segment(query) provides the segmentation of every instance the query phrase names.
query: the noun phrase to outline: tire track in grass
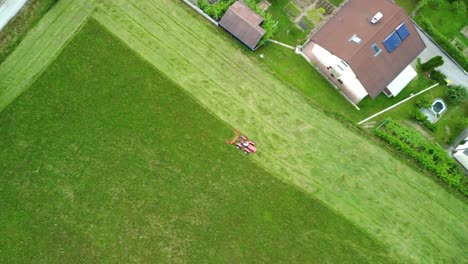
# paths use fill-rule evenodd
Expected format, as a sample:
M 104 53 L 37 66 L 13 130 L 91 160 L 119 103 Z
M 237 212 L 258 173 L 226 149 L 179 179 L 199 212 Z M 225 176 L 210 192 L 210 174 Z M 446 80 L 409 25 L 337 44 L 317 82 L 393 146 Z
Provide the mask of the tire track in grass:
M 398 232 L 398 226 L 403 226 L 410 223 L 412 228 L 408 227 L 405 232 L 401 231 L 397 233 L 393 230 L 385 235 L 377 234 L 376 236 L 395 247 L 404 255 L 410 256 L 412 249 L 416 249 L 417 253 L 412 259 L 420 261 L 425 258 L 423 253 L 427 253 L 428 259 L 433 256 L 432 260 L 437 259 L 438 250 L 431 250 L 437 246 L 421 248 L 416 248 L 418 243 L 415 243 L 414 235 L 422 235 L 422 239 L 429 239 L 429 241 L 418 241 L 424 244 L 431 244 L 443 242 L 444 246 L 440 249 L 442 258 L 444 252 L 446 257 L 450 255 L 451 248 L 450 238 L 444 239 L 440 234 L 445 232 L 435 229 L 434 235 L 430 234 L 423 235 L 431 228 L 422 228 L 420 222 L 420 217 L 425 214 L 432 215 L 438 215 L 438 222 L 435 226 L 450 224 L 456 228 L 458 227 L 462 230 L 466 230 L 466 226 L 458 221 L 459 217 L 455 215 L 448 217 L 443 217 L 438 211 L 447 213 L 444 207 L 448 206 L 440 203 L 433 206 L 430 211 L 428 208 L 423 208 L 418 212 L 415 211 L 421 203 L 413 205 L 407 202 L 402 204 L 407 206 L 405 211 L 400 205 L 407 198 L 411 201 L 417 201 L 423 199 L 421 195 L 428 195 L 432 193 L 432 200 L 436 200 L 436 196 L 442 195 L 446 201 L 452 201 L 461 207 L 453 207 L 452 212 L 462 211 L 460 215 L 463 215 L 463 203 L 448 195 L 429 179 L 422 178 L 405 166 L 403 170 L 402 176 L 397 177 L 400 180 L 395 183 L 381 178 L 385 178 L 381 174 L 387 176 L 388 172 L 394 172 L 401 166 L 398 161 L 390 160 L 393 164 L 392 169 L 386 169 L 385 165 L 378 168 L 377 173 L 368 173 L 368 182 L 355 181 L 354 183 L 373 183 L 373 177 L 377 177 L 379 188 L 374 190 L 350 191 L 344 195 L 325 187 L 328 184 L 335 184 L 332 180 L 336 180 L 337 176 L 332 177 L 328 180 L 312 178 L 309 175 L 307 170 L 312 167 L 301 159 L 287 160 L 289 152 L 285 154 L 277 153 L 279 148 L 275 148 L 270 144 L 275 144 L 275 138 L 268 137 L 271 131 L 277 130 L 276 124 L 271 123 L 267 118 L 272 118 L 273 114 L 264 118 L 255 116 L 255 120 L 259 120 L 262 125 L 269 124 L 267 127 L 262 128 L 252 129 L 249 124 L 244 127 L 245 131 L 254 132 L 262 142 L 262 146 L 265 152 L 272 151 L 268 154 L 262 153 L 256 157 L 256 160 L 263 164 L 272 165 L 268 169 L 275 171 L 277 176 L 290 182 L 294 182 L 302 188 L 310 190 L 310 185 L 313 184 L 323 186 L 314 194 L 319 198 L 350 219 L 364 228 L 372 230 L 373 234 L 386 231 L 378 230 L 385 224 L 392 224 L 394 219 L 401 217 L 409 221 L 408 223 L 400 221 L 395 222 L 395 228 Z M 166 23 L 162 25 L 163 29 L 155 33 L 149 33 L 147 29 L 127 28 L 129 23 L 135 23 L 131 21 L 125 21 L 121 18 L 127 15 L 134 20 L 145 13 L 123 14 L 131 12 L 128 9 L 119 11 L 113 10 L 114 14 L 108 13 L 107 21 L 103 18 L 104 12 L 99 13 L 95 16 L 103 24 L 120 37 L 131 47 L 157 67 L 161 69 L 200 101 L 213 112 L 224 120 L 228 121 L 232 124 L 241 123 L 243 119 L 233 115 L 228 109 L 232 109 L 236 107 L 240 110 L 238 97 L 232 97 L 232 93 L 230 89 L 223 89 L 223 84 L 212 87 L 205 86 L 204 89 L 197 89 L 197 84 L 204 84 L 194 77 L 178 76 L 170 71 L 191 74 L 203 74 L 203 70 L 198 72 L 193 68 L 191 73 L 187 71 L 190 65 L 179 65 L 181 56 L 186 58 L 188 54 L 180 53 L 178 50 L 189 44 L 194 44 L 196 48 L 200 48 L 196 40 L 191 40 L 181 44 L 176 42 L 181 41 L 180 34 L 173 25 L 172 23 Z M 315 112 L 310 107 L 305 105 L 303 101 L 296 99 L 297 95 L 291 93 L 267 77 L 263 82 L 268 85 L 273 84 L 271 88 L 284 90 L 288 97 L 293 97 L 294 101 L 292 104 L 300 104 L 294 109 L 290 111 L 296 110 L 298 115 L 301 116 L 300 110 L 305 110 L 306 116 L 302 115 L 302 120 L 307 120 L 307 122 L 313 122 L 318 120 L 327 121 L 333 124 L 322 130 L 317 130 L 312 127 L 303 129 L 305 131 L 316 133 L 317 137 L 324 141 L 333 140 L 340 141 L 353 139 L 353 135 L 342 136 L 341 132 L 346 132 L 346 129 L 332 133 L 327 133 L 329 128 L 333 132 L 333 125 L 337 126 L 334 121 L 323 117 L 322 115 L 316 115 L 320 118 L 313 118 L 307 115 Z M 172 3 L 168 3 L 164 5 L 168 12 L 164 13 L 153 8 L 155 17 L 164 22 L 162 18 L 168 14 L 179 18 L 174 20 L 179 22 L 184 19 L 189 20 L 189 18 L 179 15 L 175 12 L 183 13 L 182 9 L 170 12 L 170 5 L 177 5 Z M 366 212 L 370 215 L 378 213 L 370 220 L 360 212 L 357 216 L 358 211 L 349 210 L 349 208 L 344 208 L 349 205 L 349 200 L 352 200 L 356 209 L 361 202 L 366 202 Z M 250 76 L 244 71 L 228 71 L 224 68 L 226 64 L 219 66 L 213 66 L 212 62 L 199 60 L 195 64 L 201 67 L 211 63 L 211 67 L 222 68 L 228 72 L 234 72 L 237 76 L 241 75 L 250 81 Z M 216 50 L 212 51 L 212 57 L 222 54 L 219 58 L 229 59 L 225 52 L 229 51 L 232 56 L 232 46 L 230 51 L 225 45 L 219 45 L 220 52 Z M 327 146 L 321 146 L 310 141 L 293 141 L 291 144 L 294 148 L 301 147 L 300 143 L 312 147 L 316 146 L 326 150 Z M 240 83 L 239 87 L 253 93 L 253 97 L 261 98 L 265 94 L 264 90 L 258 92 L 248 87 L 244 87 Z M 190 26 L 194 32 L 207 33 L 198 30 L 206 25 L 200 26 L 202 23 L 191 21 Z M 346 160 L 343 164 L 348 164 L 358 163 L 355 167 L 362 165 L 367 166 L 366 162 L 358 161 L 356 157 Z M 213 39 L 220 41 L 221 37 L 211 37 L 215 34 L 206 34 L 201 42 L 205 43 Z M 418 194 L 414 188 L 408 188 L 402 180 L 414 183 L 422 193 Z M 285 135 L 280 135 L 278 138 L 286 139 L 286 141 L 295 139 L 290 132 L 286 130 Z M 362 143 L 362 140 L 358 140 L 348 142 L 344 145 L 346 148 L 353 147 L 358 143 Z M 218 103 L 224 99 L 229 101 L 231 107 L 224 109 Z M 224 76 L 224 80 L 231 80 L 230 83 L 234 84 L 239 81 L 240 77 L 234 78 L 226 78 L 226 75 L 220 75 Z M 304 146 L 302 146 L 302 156 L 313 155 L 319 151 L 311 152 L 304 151 Z M 365 146 L 371 154 L 380 151 L 372 146 Z M 290 175 L 295 174 L 302 177 L 293 178 L 289 177 L 277 173 L 282 171 Z M 252 109 L 257 113 L 262 112 L 248 104 L 243 103 L 247 109 Z M 283 116 L 284 112 L 274 109 L 273 108 L 272 113 L 278 113 L 276 117 Z M 317 164 L 324 165 L 319 167 L 328 167 L 320 171 L 333 170 L 329 164 Z M 411 243 L 405 251 L 405 244 L 398 247 L 397 243 L 407 241 L 406 243 Z M 382 213 L 374 212 L 382 209 L 380 207 L 385 205 L 389 208 Z M 254 75 L 258 74 L 259 77 L 266 77 L 251 67 Z M 376 204 L 371 198 L 378 197 L 379 201 L 382 205 Z M 116 25 L 111 25 L 111 23 L 119 19 L 122 24 Z M 465 243 L 462 237 L 463 234 L 454 240 Z M 158 54 L 158 48 L 160 54 L 163 49 L 165 53 L 173 53 L 165 56 Z M 148 28 L 151 21 L 147 19 L 144 22 L 146 28 Z M 355 172 L 365 174 L 367 170 L 357 169 Z M 223 98 L 212 90 L 222 91 Z M 388 188 L 394 192 L 384 195 Z M 194 56 L 190 58 L 192 62 L 199 59 Z M 429 185 L 428 189 L 421 190 L 419 189 L 424 188 L 424 184 Z M 103 6 L 107 11 L 113 8 L 109 6 Z M 434 223 L 427 223 L 423 221 L 423 225 L 429 226 Z M 454 236 L 454 231 L 444 235 Z M 286 160 L 278 162 L 278 156 Z M 154 35 L 160 35 L 163 37 L 155 39 Z M 410 175 L 405 178 L 401 177 L 409 172 Z M 348 150 L 348 154 L 359 154 Z M 396 210 L 392 208 L 398 205 L 400 209 Z M 404 195 L 405 198 L 397 199 L 400 195 Z M 205 78 L 211 77 L 209 74 L 204 74 Z M 327 158 L 323 158 L 320 162 L 326 162 Z M 399 203 L 391 202 L 398 199 Z M 182 61 L 187 64 L 187 58 Z M 137 32 L 132 36 L 130 32 Z M 238 51 L 236 55 L 243 55 Z M 334 158 L 341 158 L 337 154 Z M 129 3 L 125 8 L 131 7 Z M 146 8 L 146 13 L 151 12 Z M 283 96 L 284 100 L 290 99 Z M 239 60 L 244 63 L 247 60 Z M 129 38 L 139 38 L 142 40 L 134 39 Z M 200 57 L 201 50 L 197 55 Z M 162 44 L 157 42 L 163 42 L 167 44 Z M 218 83 L 212 80 L 215 85 Z M 189 16 L 185 12 L 184 16 Z M 171 34 L 174 29 L 175 34 Z M 266 102 L 270 102 L 267 97 Z M 292 125 L 290 123 L 284 126 Z M 292 161 L 296 163 L 291 165 Z M 255 79 L 259 82 L 259 78 Z M 464 252 L 459 250 L 459 253 Z M 388 215 L 395 214 L 394 216 Z
M 55 58 L 70 39 L 84 24 L 87 19 L 91 14 L 94 7 L 93 0 L 89 1 L 83 0 L 62 0 L 57 3 L 25 38 L 18 47 L 0 66 L 0 111 L 2 110 L 26 89 Z
M 138 38 L 136 37 L 140 34 L 135 34 L 137 35 L 131 36 L 131 39 Z
M 128 9 L 125 10 L 128 11 Z M 167 47 L 166 46 L 166 48 L 167 48 Z
M 131 37 L 133 39 L 138 39 L 138 36 L 141 34 L 136 34 Z M 171 64 L 171 68 L 177 68 L 177 64 Z M 213 94 L 207 94 L 205 96 L 213 97 L 211 95 Z M 163 47 L 166 49 L 170 49 L 170 47 Z M 243 103 L 241 102 L 243 101 L 238 101 L 239 104 Z M 268 120 L 267 120 L 263 120 L 261 121 L 268 122 Z M 220 75 L 222 75 L 222 72 L 219 72 Z M 253 111 L 255 111 L 255 109 L 250 109 Z M 204 76 L 207 78 L 210 76 Z M 223 84 L 218 85 L 220 86 Z M 125 10 L 128 11 L 128 9 Z M 226 78 L 228 78 L 227 75 Z

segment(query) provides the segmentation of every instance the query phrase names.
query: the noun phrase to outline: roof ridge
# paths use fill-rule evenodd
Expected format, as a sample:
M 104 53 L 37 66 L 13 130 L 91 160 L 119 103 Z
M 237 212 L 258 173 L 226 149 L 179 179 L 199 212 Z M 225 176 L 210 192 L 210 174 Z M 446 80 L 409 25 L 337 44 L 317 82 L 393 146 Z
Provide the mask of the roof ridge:
M 241 14 L 237 12 L 233 9 L 229 9 L 244 21 L 244 22 L 248 23 L 247 24 L 252 26 L 252 24 L 244 18 Z M 261 30 L 265 31 L 265 29 L 263 29 L 259 24 L 252 27 L 252 28 L 256 29 L 257 32 L 261 33 L 260 29 Z M 244 3 L 244 5 L 257 15 L 261 17 L 262 19 L 262 21 L 260 23 L 264 21 L 264 17 L 260 15 L 254 11 L 249 7 L 242 1 L 238 1 L 236 2 L 240 2 Z

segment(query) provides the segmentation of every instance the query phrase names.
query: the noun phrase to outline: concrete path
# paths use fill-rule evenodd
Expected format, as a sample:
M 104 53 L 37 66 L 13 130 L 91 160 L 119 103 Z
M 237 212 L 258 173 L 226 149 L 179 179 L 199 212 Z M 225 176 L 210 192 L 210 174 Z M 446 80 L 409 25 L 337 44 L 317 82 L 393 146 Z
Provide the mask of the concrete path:
M 427 48 L 418 56 L 421 58 L 421 62 L 425 62 L 431 58 L 438 55 L 442 56 L 444 63 L 443 65 L 437 68 L 440 71 L 445 74 L 452 84 L 463 85 L 468 88 L 468 74 L 466 73 L 451 60 L 438 46 L 434 44 L 431 39 L 429 39 L 425 33 L 421 31 L 417 26 L 416 28 L 423 40 Z M 412 64 L 413 66 L 417 65 L 415 60 Z
M 26 2 L 26 0 L 0 0 L 0 31 L 5 27 L 12 17 L 14 17 Z

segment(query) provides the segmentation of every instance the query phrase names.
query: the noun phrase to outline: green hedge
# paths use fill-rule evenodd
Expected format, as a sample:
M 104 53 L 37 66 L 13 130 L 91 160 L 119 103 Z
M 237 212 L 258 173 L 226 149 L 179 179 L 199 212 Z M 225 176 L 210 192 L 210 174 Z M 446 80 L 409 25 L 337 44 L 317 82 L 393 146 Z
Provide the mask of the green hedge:
M 437 128 L 437 126 L 429 121 L 427 116 L 423 113 L 422 113 L 420 109 L 416 109 L 411 112 L 410 115 L 412 117 L 421 124 L 423 125 L 431 131 L 433 131 L 434 132 Z
M 453 45 L 449 39 L 438 31 L 427 18 L 422 15 L 418 15 L 417 20 L 419 24 L 438 44 L 441 47 L 455 60 L 463 67 L 465 71 L 468 71 L 468 59 L 464 56 L 463 52 L 458 49 L 455 45 Z
M 445 150 L 438 145 L 429 141 L 421 135 L 418 131 L 401 125 L 393 120 L 389 120 L 387 123 L 375 130 L 375 134 L 386 141 L 400 152 L 407 156 L 413 158 L 422 167 L 434 173 L 445 183 L 461 192 L 463 195 L 468 196 L 467 182 L 458 164 L 447 154 Z

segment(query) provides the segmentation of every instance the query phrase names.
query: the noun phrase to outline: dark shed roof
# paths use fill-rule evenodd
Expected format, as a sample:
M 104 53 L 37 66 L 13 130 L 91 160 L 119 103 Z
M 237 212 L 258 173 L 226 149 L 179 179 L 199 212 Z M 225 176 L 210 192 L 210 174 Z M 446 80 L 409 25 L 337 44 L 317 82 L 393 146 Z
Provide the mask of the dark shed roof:
M 258 25 L 263 22 L 264 18 L 259 15 L 249 8 L 246 4 L 241 1 L 238 1 L 231 5 L 228 9 L 224 15 L 219 23 L 220 25 L 238 39 L 251 49 L 254 50 L 262 37 L 265 33 L 265 30 Z
M 424 50 L 425 46 L 413 24 L 402 8 L 388 0 L 351 0 L 314 35 L 311 40 L 347 62 L 371 97 L 374 98 Z M 404 22 L 410 33 L 393 52 L 389 53 L 382 42 Z M 369 22 L 379 11 L 384 15 L 375 25 Z M 375 43 L 382 50 L 376 57 L 371 47 Z M 354 34 L 362 40 L 359 44 L 350 40 Z

